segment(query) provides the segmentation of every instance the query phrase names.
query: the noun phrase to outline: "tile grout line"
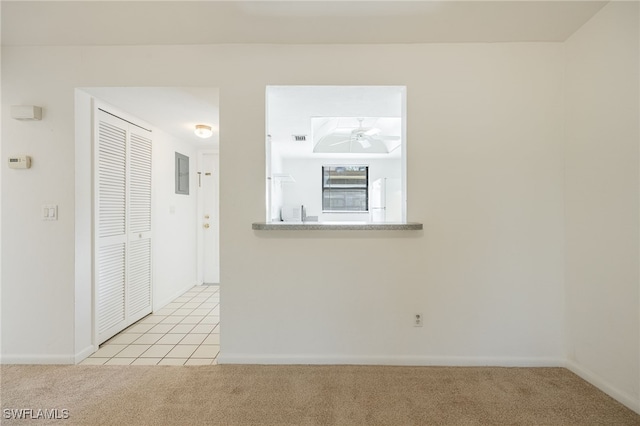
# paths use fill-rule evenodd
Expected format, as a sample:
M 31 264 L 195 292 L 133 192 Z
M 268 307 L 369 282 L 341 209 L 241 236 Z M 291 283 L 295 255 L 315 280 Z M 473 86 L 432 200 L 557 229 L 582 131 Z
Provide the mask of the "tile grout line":
M 193 355 L 201 346 L 219 346 L 219 343 L 210 345 L 204 343 L 211 335 L 220 333 L 214 333 L 214 330 L 219 327 L 219 315 L 212 315 L 213 311 L 220 306 L 219 299 L 219 290 L 213 291 L 209 291 L 202 289 L 196 292 L 192 288 L 176 299 L 184 299 L 187 301 L 179 302 L 174 301 L 169 303 L 180 303 L 173 309 L 169 309 L 168 315 L 156 315 L 161 317 L 176 316 L 180 316 L 184 317 L 180 322 L 173 324 L 163 323 L 162 320 L 155 322 L 137 322 L 110 339 L 111 340 L 122 334 L 141 334 L 133 342 L 122 344 L 123 348 L 110 357 L 105 357 L 104 365 L 115 359 L 125 359 L 130 357 L 118 357 L 119 354 L 126 350 L 129 346 L 144 345 L 150 346 L 139 355 L 133 358 L 129 365 L 140 359 L 148 359 L 157 357 L 141 357 L 156 345 L 171 345 L 172 347 L 164 356 L 160 357 L 156 365 L 166 359 L 180 359 L 178 358 L 169 358 L 166 356 L 184 341 L 191 334 L 204 334 L 206 335 L 199 344 L 193 344 L 196 348 L 185 360 L 184 364 L 191 360 L 208 359 L 211 358 L 194 358 Z M 171 334 L 185 334 L 176 344 L 171 344 L 157 343 L 166 336 Z M 149 329 L 140 333 L 126 333 L 126 331 L 140 324 L 152 325 Z M 154 343 L 135 343 L 150 334 L 161 334 L 160 338 L 156 339 Z M 193 315 L 193 311 L 201 309 L 201 306 L 206 303 L 214 304 L 212 308 L 205 308 L 209 311 L 204 315 Z M 160 324 L 168 325 L 172 325 L 166 332 L 158 333 L 152 333 L 153 329 Z M 192 325 L 191 328 L 183 333 L 170 333 L 179 325 Z M 203 333 L 193 333 L 194 329 L 201 325 L 213 327 L 210 331 Z M 181 322 L 190 316 L 197 317 L 202 317 L 196 323 L 188 324 Z M 211 324 L 204 324 L 203 321 L 209 317 L 218 317 L 218 322 Z M 191 313 L 184 315 L 173 315 L 180 309 L 191 309 Z M 186 303 L 197 303 L 196 307 L 184 308 Z M 216 360 L 218 352 L 211 360 L 212 365 Z M 192 300 L 201 296 L 205 299 L 198 301 Z M 103 357 L 93 357 L 93 359 L 103 359 Z M 218 300 L 212 300 L 216 295 Z M 109 341 L 105 342 L 108 346 Z

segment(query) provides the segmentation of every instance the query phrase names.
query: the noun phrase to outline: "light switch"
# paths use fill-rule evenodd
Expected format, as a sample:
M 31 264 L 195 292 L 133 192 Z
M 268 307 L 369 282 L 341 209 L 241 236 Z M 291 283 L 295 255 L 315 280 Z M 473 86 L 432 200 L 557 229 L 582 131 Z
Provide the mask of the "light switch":
M 54 221 L 58 219 L 58 215 L 57 212 L 58 206 L 56 205 L 43 205 L 42 208 L 42 219 L 45 220 L 50 221 Z

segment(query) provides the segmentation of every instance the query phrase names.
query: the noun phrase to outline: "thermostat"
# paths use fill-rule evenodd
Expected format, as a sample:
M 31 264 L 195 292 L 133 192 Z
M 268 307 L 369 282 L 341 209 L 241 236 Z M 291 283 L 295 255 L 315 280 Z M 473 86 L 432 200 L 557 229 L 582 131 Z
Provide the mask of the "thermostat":
M 19 169 L 27 169 L 31 167 L 31 157 L 29 156 L 19 156 L 17 157 L 10 157 L 8 161 L 9 162 L 9 166 L 10 168 Z

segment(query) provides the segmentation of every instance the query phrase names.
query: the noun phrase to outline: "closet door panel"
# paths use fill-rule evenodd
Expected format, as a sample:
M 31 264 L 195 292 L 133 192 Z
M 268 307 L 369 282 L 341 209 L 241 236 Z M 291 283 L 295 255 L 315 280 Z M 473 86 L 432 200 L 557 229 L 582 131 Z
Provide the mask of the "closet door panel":
M 125 125 L 107 114 L 100 112 L 97 125 L 96 168 L 96 201 L 95 205 L 96 215 L 96 236 L 97 240 L 95 249 L 96 311 L 97 330 L 99 344 L 126 326 L 126 247 L 127 195 L 126 162 L 127 130 Z
M 151 290 L 151 195 L 152 161 L 152 140 L 132 130 L 130 136 L 130 162 L 129 173 L 130 177 L 129 196 L 129 272 L 128 276 L 129 294 L 128 306 L 131 320 L 135 321 L 151 312 L 152 308 Z

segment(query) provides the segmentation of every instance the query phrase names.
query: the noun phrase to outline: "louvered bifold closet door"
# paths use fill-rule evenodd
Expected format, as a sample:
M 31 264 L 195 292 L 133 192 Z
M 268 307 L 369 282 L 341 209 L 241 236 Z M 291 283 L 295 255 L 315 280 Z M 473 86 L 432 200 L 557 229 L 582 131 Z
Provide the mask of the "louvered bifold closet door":
M 127 306 L 132 321 L 136 321 L 151 312 L 151 227 L 151 184 L 152 162 L 152 140 L 141 135 L 133 128 L 130 134 L 130 161 L 129 174 L 130 178 L 129 193 L 129 238 L 128 299 Z
M 126 289 L 126 255 L 127 235 L 126 231 L 127 205 L 126 156 L 127 128 L 118 120 L 102 112 L 98 116 L 97 124 L 96 163 L 96 204 L 96 252 L 95 256 L 96 286 L 96 317 L 99 344 L 126 326 L 126 311 L 125 307 Z
M 152 142 L 149 131 L 97 108 L 95 131 L 96 140 L 95 175 L 95 224 L 96 228 L 95 267 L 96 327 L 97 343 L 101 343 L 151 312 L 152 308 L 152 284 L 151 255 L 152 251 L 151 228 L 151 205 Z

